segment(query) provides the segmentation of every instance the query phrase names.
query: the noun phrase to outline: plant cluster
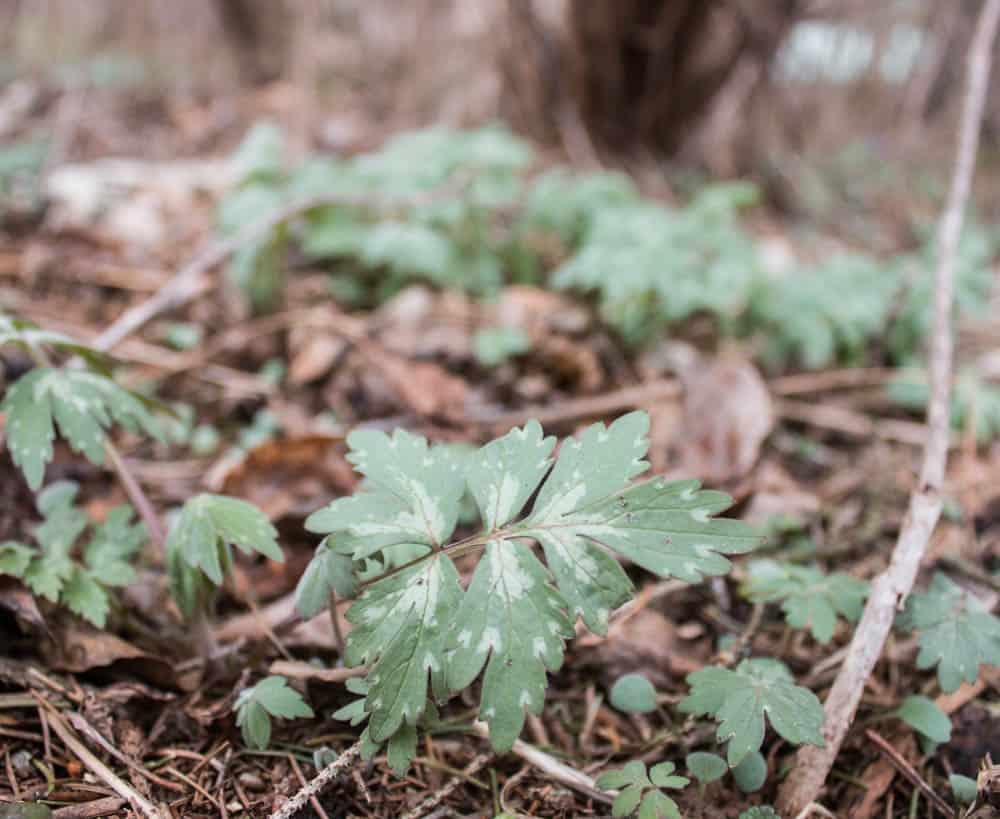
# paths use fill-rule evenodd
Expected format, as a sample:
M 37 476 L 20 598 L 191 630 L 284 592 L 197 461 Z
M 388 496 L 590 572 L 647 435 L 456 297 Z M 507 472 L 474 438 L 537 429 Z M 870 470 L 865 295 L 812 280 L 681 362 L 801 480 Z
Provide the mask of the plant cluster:
M 761 361 L 774 368 L 791 362 L 814 370 L 838 362 L 863 363 L 874 349 L 895 363 L 910 364 L 918 353 L 929 328 L 933 241 L 914 252 L 885 260 L 859 253 L 838 255 L 816 266 L 797 266 L 778 274 L 762 261 L 755 238 L 741 226 L 737 215 L 757 199 L 755 187 L 745 182 L 707 185 L 679 208 L 641 196 L 626 176 L 613 173 L 576 173 L 560 167 L 532 176 L 534 159 L 530 146 L 499 126 L 465 131 L 437 127 L 396 136 L 379 150 L 351 158 L 315 157 L 290 170 L 283 165 L 281 133 L 271 125 L 260 125 L 251 131 L 235 158 L 241 181 L 220 206 L 220 228 L 230 233 L 294 200 L 336 192 L 338 201 L 314 206 L 294 229 L 284 224 L 236 254 L 230 271 L 257 307 L 265 309 L 280 300 L 284 253 L 293 246 L 308 258 L 329 266 L 333 294 L 348 305 L 382 301 L 415 280 L 489 297 L 507 282 L 530 282 L 594 296 L 602 316 L 629 344 L 646 344 L 664 330 L 697 314 L 712 316 L 721 332 L 761 338 Z M 956 311 L 980 316 L 988 303 L 990 262 L 998 247 L 993 235 L 973 224 L 961 241 L 956 276 Z M 520 340 L 506 337 L 477 341 L 477 352 L 485 364 L 525 350 Z

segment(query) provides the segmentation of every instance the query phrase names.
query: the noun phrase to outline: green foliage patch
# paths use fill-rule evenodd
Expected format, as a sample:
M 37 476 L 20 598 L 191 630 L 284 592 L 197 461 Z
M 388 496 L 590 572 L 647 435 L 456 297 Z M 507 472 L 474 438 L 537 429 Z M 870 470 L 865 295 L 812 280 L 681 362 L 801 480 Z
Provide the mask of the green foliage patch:
M 97 627 L 104 628 L 111 605 L 110 589 L 129 585 L 136 578 L 131 562 L 146 540 L 145 525 L 133 522 L 132 507 L 125 505 L 113 508 L 103 523 L 95 525 L 90 523 L 85 512 L 73 504 L 79 489 L 75 483 L 58 481 L 37 495 L 37 507 L 44 520 L 32 530 L 35 546 L 12 541 L 0 542 L 0 573 L 18 577 L 38 596 L 65 606 Z M 91 536 L 80 546 L 79 539 L 89 527 Z

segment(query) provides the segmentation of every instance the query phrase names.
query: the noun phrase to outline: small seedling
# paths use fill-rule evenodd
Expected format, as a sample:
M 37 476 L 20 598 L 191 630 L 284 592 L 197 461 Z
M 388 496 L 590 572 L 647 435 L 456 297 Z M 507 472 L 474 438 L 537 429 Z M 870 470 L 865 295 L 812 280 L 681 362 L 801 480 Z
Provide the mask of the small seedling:
M 947 693 L 955 691 L 963 681 L 973 683 L 977 680 L 980 665 L 1000 665 L 1000 619 L 990 613 L 974 595 L 964 591 L 944 574 L 936 573 L 926 593 L 913 593 L 908 597 L 904 611 L 897 617 L 897 625 L 905 631 L 919 631 L 919 653 L 917 659 L 917 668 L 926 669 L 937 666 L 937 676 L 942 690 Z
M 718 722 L 717 741 L 728 742 L 727 763 L 734 769 L 749 754 L 760 749 L 765 735 L 765 716 L 780 736 L 797 746 L 805 743 L 823 746 L 821 730 L 824 714 L 819 700 L 810 690 L 796 685 L 788 669 L 779 661 L 771 659 L 750 659 L 742 661 L 734 670 L 722 667 L 707 667 L 686 676 L 692 692 L 678 706 L 681 712 L 714 717 Z
M 964 804 L 971 804 L 978 798 L 978 785 L 976 780 L 959 774 L 951 774 L 949 777 L 949 785 L 954 796 L 957 801 Z
M 767 763 L 760 751 L 752 751 L 744 756 L 742 760 L 732 769 L 734 779 L 741 792 L 750 793 L 760 790 L 766 780 L 767 772 Z
M 743 586 L 743 593 L 754 603 L 781 602 L 787 625 L 799 629 L 808 628 L 820 643 L 828 643 L 833 635 L 838 613 L 853 623 L 860 617 L 868 590 L 868 584 L 844 573 L 826 574 L 815 568 L 767 560 L 751 561 L 748 579 Z
M 671 762 L 664 762 L 653 766 L 647 774 L 646 765 L 640 761 L 631 761 L 623 769 L 606 772 L 597 779 L 596 785 L 603 790 L 619 789 L 612 806 L 612 816 L 616 819 L 630 816 L 637 813 L 638 819 L 681 819 L 680 811 L 675 801 L 660 789 L 681 790 L 689 784 L 688 778 L 674 775 L 675 765 Z
M 109 589 L 129 585 L 136 578 L 131 562 L 146 540 L 145 526 L 132 522 L 132 508 L 126 505 L 112 509 L 103 523 L 91 526 L 85 512 L 73 504 L 79 488 L 72 482 L 59 482 L 48 487 L 37 496 L 37 507 L 44 520 L 32 532 L 37 547 L 11 541 L 0 543 L 0 573 L 18 577 L 38 596 L 65 606 L 97 627 L 104 628 L 111 605 Z M 89 525 L 92 530 L 89 540 L 74 555 L 74 547 Z
M 952 726 L 950 718 L 933 700 L 921 695 L 909 695 L 893 713 L 920 734 L 922 738 L 936 744 L 948 742 L 951 736 Z
M 610 692 L 610 702 L 613 707 L 625 713 L 649 713 L 655 710 L 657 706 L 655 689 L 646 676 L 639 673 L 632 673 L 621 676 L 614 684 Z
M 237 713 L 236 724 L 241 728 L 244 741 L 248 747 L 263 750 L 268 748 L 272 732 L 271 717 L 284 719 L 313 718 L 315 714 L 298 692 L 288 686 L 287 680 L 281 676 L 269 676 L 255 685 L 240 692 L 232 709 Z
M 686 757 L 685 764 L 688 771 L 699 783 L 702 794 L 705 786 L 721 779 L 729 771 L 729 766 L 723 758 L 713 753 L 703 752 L 693 752 Z
M 298 592 L 304 613 L 316 613 L 330 589 L 348 591 L 352 580 L 362 590 L 347 614 L 354 627 L 347 640 L 345 659 L 348 666 L 370 665 L 364 705 L 370 739 L 376 747 L 401 731 L 412 732 L 433 699 L 439 701 L 470 686 L 484 670 L 479 715 L 488 724 L 495 749 L 508 750 L 520 732 L 527 713 L 542 713 L 548 672 L 561 666 L 565 641 L 574 634 L 573 621 L 578 615 L 591 630 L 605 634 L 610 612 L 631 597 L 632 585 L 613 553 L 618 553 L 661 577 L 673 576 L 692 583 L 730 570 L 724 554 L 746 552 L 759 543 L 756 533 L 738 521 L 713 518 L 730 504 L 729 498 L 690 481 L 670 482 L 655 478 L 631 485 L 629 481 L 646 470 L 648 416 L 633 412 L 608 427 L 598 423 L 563 443 L 557 459 L 551 458 L 556 442 L 534 421 L 468 455 L 445 447 L 429 447 L 425 439 L 400 430 L 391 436 L 363 429 L 349 435 L 349 459 L 366 478 L 363 491 L 336 501 L 307 519 L 307 529 L 327 535 Z M 473 496 L 483 521 L 480 533 L 455 542 L 452 538 L 466 491 Z M 453 558 L 483 552 L 466 592 L 462 590 Z M 541 562 L 528 544 L 539 543 L 547 563 Z M 535 497 L 530 513 L 523 507 Z
M 231 545 L 235 545 L 248 555 L 255 552 L 282 563 L 284 558 L 276 539 L 277 532 L 262 512 L 247 501 L 214 494 L 201 494 L 187 501 L 174 521 L 166 541 L 166 559 L 172 595 L 186 618 L 207 614 L 217 589 L 221 585 L 232 564 Z

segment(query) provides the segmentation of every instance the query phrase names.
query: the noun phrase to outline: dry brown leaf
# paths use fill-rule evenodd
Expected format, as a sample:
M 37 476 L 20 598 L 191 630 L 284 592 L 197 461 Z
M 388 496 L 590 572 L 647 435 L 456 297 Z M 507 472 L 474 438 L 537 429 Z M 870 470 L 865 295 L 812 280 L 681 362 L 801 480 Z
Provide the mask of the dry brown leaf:
M 684 419 L 675 442 L 680 462 L 679 470 L 686 474 L 696 475 L 709 483 L 721 483 L 745 477 L 757 461 L 763 444 L 775 424 L 773 403 L 766 384 L 755 367 L 736 353 L 722 355 L 706 365 L 699 360 L 679 374 L 685 386 Z
M 349 343 L 343 338 L 333 334 L 320 332 L 307 328 L 295 328 L 290 334 L 289 341 L 291 352 L 288 378 L 290 385 L 299 386 L 313 382 L 327 375 L 336 362 L 346 351 Z

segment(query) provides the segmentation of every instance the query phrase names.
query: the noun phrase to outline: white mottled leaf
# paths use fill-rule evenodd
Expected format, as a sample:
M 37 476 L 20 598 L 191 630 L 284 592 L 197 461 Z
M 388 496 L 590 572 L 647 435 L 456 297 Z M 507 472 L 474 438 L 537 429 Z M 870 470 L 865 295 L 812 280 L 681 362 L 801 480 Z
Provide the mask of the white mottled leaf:
M 572 625 L 563 608 L 561 598 L 550 585 L 547 571 L 526 545 L 516 542 L 491 542 L 476 568 L 472 581 L 457 613 L 449 640 L 448 683 L 451 690 L 461 690 L 470 684 L 486 665 L 479 714 L 489 725 L 492 744 L 499 751 L 508 751 L 522 729 L 526 712 L 540 714 L 544 703 L 547 670 L 556 670 L 562 665 L 564 641 L 573 635 Z
M 444 639 L 461 601 L 461 591 L 456 570 L 451 560 L 443 554 L 434 554 L 426 560 L 377 581 L 365 590 L 348 612 L 348 618 L 355 626 L 348 638 L 344 660 L 351 666 L 373 664 L 367 679 L 369 689 L 365 706 L 370 716 L 369 726 L 373 741 L 383 743 L 404 724 L 415 725 L 426 708 L 428 673 L 435 691 L 443 695 L 445 678 Z
M 3 410 L 7 416 L 7 443 L 13 461 L 21 468 L 30 487 L 36 491 L 41 485 L 46 464 L 52 459 L 56 426 L 74 451 L 82 454 L 95 464 L 103 464 L 107 430 L 115 422 L 129 429 L 141 429 L 158 439 L 161 434 L 159 427 L 140 399 L 102 375 L 82 370 L 38 368 L 23 376 L 8 390 L 3 403 Z

